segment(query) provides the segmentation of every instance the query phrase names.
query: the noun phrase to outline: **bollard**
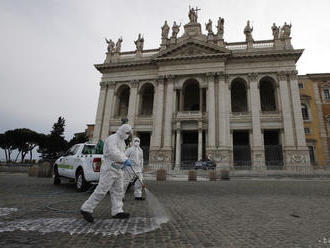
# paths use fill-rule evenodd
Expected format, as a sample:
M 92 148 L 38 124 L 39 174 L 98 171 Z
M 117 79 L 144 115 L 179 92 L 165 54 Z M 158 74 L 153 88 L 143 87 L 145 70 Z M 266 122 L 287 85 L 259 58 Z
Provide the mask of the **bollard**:
M 209 181 L 216 181 L 216 171 L 214 170 L 210 171 L 209 172 Z
M 37 177 L 39 172 L 39 166 L 37 165 L 33 165 L 33 166 L 29 168 L 28 175 L 33 177 Z
M 221 173 L 221 180 L 229 180 L 230 178 L 229 174 L 229 170 L 222 170 L 220 171 Z
M 188 181 L 197 181 L 197 172 L 193 170 L 190 170 L 188 173 Z
M 44 162 L 42 162 L 39 166 L 38 178 L 39 177 L 51 177 L 52 175 L 51 167 L 51 163 L 46 161 Z
M 166 181 L 167 171 L 164 169 L 158 169 L 156 172 L 156 180 L 159 181 Z

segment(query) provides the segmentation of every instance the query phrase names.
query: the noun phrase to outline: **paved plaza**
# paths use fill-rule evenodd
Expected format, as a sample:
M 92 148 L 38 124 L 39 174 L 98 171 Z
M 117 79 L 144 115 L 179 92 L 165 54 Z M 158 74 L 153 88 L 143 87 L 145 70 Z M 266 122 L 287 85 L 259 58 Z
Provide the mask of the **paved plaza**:
M 37 178 L 17 173 L 2 173 L 0 175 L 0 247 L 143 247 L 330 247 L 330 180 L 275 179 L 235 179 L 228 181 L 199 181 L 195 182 L 179 181 L 158 182 L 153 180 L 146 181 L 147 186 L 168 213 L 169 221 L 162 215 L 164 211 L 151 211 L 147 201 L 134 201 L 132 194 L 126 197 L 125 208 L 133 217 L 129 220 L 115 220 L 111 218 L 109 196 L 99 205 L 95 212 L 96 223 L 88 224 L 82 220 L 78 211 L 80 206 L 88 197 L 91 192 L 77 193 L 72 184 L 66 183 L 54 187 L 51 178 Z

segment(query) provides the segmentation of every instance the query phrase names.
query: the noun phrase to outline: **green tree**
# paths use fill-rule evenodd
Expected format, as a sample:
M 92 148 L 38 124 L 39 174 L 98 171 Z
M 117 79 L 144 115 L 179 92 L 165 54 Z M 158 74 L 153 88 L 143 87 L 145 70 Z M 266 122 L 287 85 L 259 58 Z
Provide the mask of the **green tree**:
M 41 157 L 44 159 L 53 160 L 55 160 L 63 154 L 68 148 L 68 143 L 65 139 L 63 133 L 64 135 L 65 120 L 63 117 L 59 117 L 57 122 L 53 124 L 53 126 L 50 134 L 41 136 L 40 141 L 38 152 L 41 153 Z
M 85 132 L 81 132 L 83 133 L 76 133 L 73 138 L 69 141 L 68 146 L 71 147 L 76 144 L 80 143 L 84 143 L 88 141 L 89 140 L 88 137 L 87 137 Z
M 13 130 L 9 130 L 2 134 L 0 134 L 0 148 L 2 148 L 5 152 L 6 162 L 11 162 L 11 155 L 14 150 L 17 149 L 16 143 L 15 140 L 15 133 Z

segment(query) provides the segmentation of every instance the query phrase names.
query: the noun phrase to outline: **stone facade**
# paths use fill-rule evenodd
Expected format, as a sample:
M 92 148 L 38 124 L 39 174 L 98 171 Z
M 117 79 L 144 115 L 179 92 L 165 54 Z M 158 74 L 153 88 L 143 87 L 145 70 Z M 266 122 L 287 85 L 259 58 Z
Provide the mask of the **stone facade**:
M 306 142 L 311 153 L 311 162 L 317 166 L 325 166 L 329 165 L 330 157 L 329 158 L 330 138 L 330 73 L 319 73 L 317 74 L 308 74 L 299 76 L 299 87 L 302 106 L 303 118 L 306 137 Z
M 304 50 L 292 48 L 290 33 L 291 26 L 285 25 L 279 29 L 273 40 L 255 41 L 252 37 L 253 27 L 248 26 L 243 30 L 247 40 L 243 42 L 228 43 L 223 40 L 224 20 L 219 18 L 217 33 L 213 33 L 210 21 L 207 34 L 203 34 L 201 25 L 197 20 L 197 9 L 193 13 L 191 8 L 189 14 L 190 22 L 183 26 L 183 33 L 181 37 L 177 37 L 179 27 L 175 22 L 172 36 L 168 38 L 169 28 L 166 21 L 162 29 L 160 48 L 127 52 L 113 52 L 114 48 L 108 50 L 105 63 L 94 65 L 102 75 L 93 141 L 103 139 L 116 130 L 121 123 L 121 119 L 127 117 L 137 136 L 144 135 L 149 143 L 144 145 L 150 150 L 149 164 L 171 164 L 173 168 L 182 168 L 182 164 L 211 156 L 219 167 L 235 166 L 247 161 L 246 165 L 256 168 L 265 169 L 274 157 L 277 162 L 282 161 L 284 165 L 294 162 L 309 166 L 309 154 L 306 145 L 297 77 L 296 63 Z M 280 155 L 276 156 L 276 150 Z

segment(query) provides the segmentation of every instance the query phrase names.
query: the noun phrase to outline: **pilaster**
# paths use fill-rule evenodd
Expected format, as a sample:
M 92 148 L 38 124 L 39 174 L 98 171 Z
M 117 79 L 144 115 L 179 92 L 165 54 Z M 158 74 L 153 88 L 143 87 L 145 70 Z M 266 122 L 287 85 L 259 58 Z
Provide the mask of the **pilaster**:
M 215 113 L 215 73 L 208 73 L 206 74 L 208 85 L 208 149 L 215 149 L 215 122 L 216 118 Z
M 105 104 L 107 87 L 105 82 L 101 82 L 100 85 L 100 91 L 99 96 L 98 105 L 95 123 L 95 127 L 93 135 L 93 143 L 97 143 L 100 138 L 101 138 L 102 126 L 103 122 L 104 108 Z
M 265 162 L 265 157 L 263 139 L 261 130 L 260 115 L 261 108 L 260 99 L 260 94 L 258 86 L 258 73 L 252 73 L 248 75 L 250 90 L 250 94 L 252 121 L 252 165 L 253 169 L 259 169 L 265 167 L 264 160 Z
M 137 80 L 133 80 L 135 81 L 131 81 L 130 86 L 131 86 L 130 89 L 129 103 L 128 112 L 128 122 L 134 129 L 135 117 L 136 113 L 136 109 L 137 103 L 136 105 L 137 95 L 137 90 L 139 83 Z
M 109 136 L 110 124 L 110 119 L 112 115 L 111 111 L 114 94 L 115 86 L 115 82 L 107 82 L 107 90 L 106 101 L 104 109 L 104 119 L 103 121 L 101 139 L 103 140 Z

